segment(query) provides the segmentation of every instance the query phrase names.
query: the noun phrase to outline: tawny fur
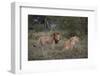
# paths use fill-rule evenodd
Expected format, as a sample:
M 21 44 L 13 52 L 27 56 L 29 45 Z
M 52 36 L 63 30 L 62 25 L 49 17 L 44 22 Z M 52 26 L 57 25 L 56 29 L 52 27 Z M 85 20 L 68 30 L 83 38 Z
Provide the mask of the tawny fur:
M 66 41 L 65 41 L 64 45 L 64 49 L 68 49 L 67 50 L 71 49 L 72 50 L 75 46 L 78 42 L 79 44 L 79 37 L 75 36 L 72 37 Z
M 40 37 L 39 40 L 39 44 L 43 46 L 50 44 L 57 44 L 59 42 L 60 38 L 60 33 L 55 32 L 55 34 L 54 32 L 51 36 L 47 36 L 45 35 Z

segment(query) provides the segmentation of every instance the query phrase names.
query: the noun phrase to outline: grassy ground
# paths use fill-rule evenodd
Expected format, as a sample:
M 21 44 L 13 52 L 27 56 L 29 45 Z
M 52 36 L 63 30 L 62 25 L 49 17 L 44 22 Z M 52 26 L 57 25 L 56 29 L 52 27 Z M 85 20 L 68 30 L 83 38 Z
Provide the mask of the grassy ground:
M 48 35 L 49 35 L 53 32 L 45 32 L 47 33 L 42 32 L 38 32 L 38 33 L 31 31 L 29 31 L 28 34 L 28 60 L 40 60 L 55 59 L 67 59 L 82 58 L 87 58 L 88 56 L 87 41 L 87 36 L 84 36 L 84 37 L 80 39 L 80 43 L 76 45 L 76 47 L 72 50 L 67 50 L 63 49 L 64 40 L 68 39 L 64 37 L 65 32 L 64 34 L 64 32 L 60 32 L 62 33 L 62 37 L 59 43 L 54 46 L 54 49 L 51 48 L 51 45 L 48 45 L 44 47 L 44 50 L 42 50 L 40 44 L 38 44 L 38 38 L 43 35 L 45 34 Z M 33 46 L 34 44 L 35 46 L 36 47 Z

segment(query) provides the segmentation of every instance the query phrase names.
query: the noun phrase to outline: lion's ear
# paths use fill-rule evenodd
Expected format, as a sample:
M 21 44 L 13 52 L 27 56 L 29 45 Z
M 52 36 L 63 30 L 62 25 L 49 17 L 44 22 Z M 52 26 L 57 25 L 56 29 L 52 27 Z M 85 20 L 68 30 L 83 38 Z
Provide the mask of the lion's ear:
M 59 33 L 58 31 L 58 35 L 62 35 Z
M 52 36 L 52 37 L 56 35 L 54 33 L 50 35 Z
M 73 39 L 73 37 L 71 37 L 70 40 L 71 42 Z
M 53 33 L 53 36 L 57 35 L 55 34 L 57 33 Z
M 58 32 L 56 32 L 55 35 L 60 35 L 60 33 Z

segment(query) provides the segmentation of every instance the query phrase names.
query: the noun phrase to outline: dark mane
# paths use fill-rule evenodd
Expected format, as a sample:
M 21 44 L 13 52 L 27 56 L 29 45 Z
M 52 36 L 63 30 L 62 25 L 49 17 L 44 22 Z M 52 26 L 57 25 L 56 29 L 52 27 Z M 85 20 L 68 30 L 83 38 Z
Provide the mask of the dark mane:
M 55 44 L 57 44 L 59 41 L 60 40 L 55 40 Z
M 56 39 L 55 36 L 60 34 L 58 32 L 54 32 L 56 33 L 52 33 L 54 34 L 52 35 L 55 43 L 56 44 L 60 41 Z

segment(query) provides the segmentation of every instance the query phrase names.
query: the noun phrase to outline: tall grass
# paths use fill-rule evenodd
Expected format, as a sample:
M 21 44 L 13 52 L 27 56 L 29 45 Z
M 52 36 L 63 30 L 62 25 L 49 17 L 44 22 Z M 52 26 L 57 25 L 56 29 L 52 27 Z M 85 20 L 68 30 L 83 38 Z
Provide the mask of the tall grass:
M 37 32 L 29 31 L 28 34 L 28 60 L 40 60 L 55 59 L 66 59 L 81 58 L 87 58 L 88 56 L 88 51 L 87 47 L 88 49 L 87 44 L 87 36 L 81 36 L 80 38 L 80 42 L 76 45 L 77 46 L 73 48 L 75 49 L 69 50 L 63 49 L 63 47 L 64 41 L 68 39 L 68 35 L 69 33 L 65 31 L 60 31 L 61 35 L 61 39 L 59 43 L 54 46 L 54 49 L 51 48 L 51 45 L 47 44 L 49 45 L 44 46 L 44 50 L 42 50 L 40 44 L 38 42 L 39 37 L 43 36 L 44 35 L 49 35 L 49 36 L 55 31 L 45 32 Z M 33 46 L 34 45 L 36 46 Z

